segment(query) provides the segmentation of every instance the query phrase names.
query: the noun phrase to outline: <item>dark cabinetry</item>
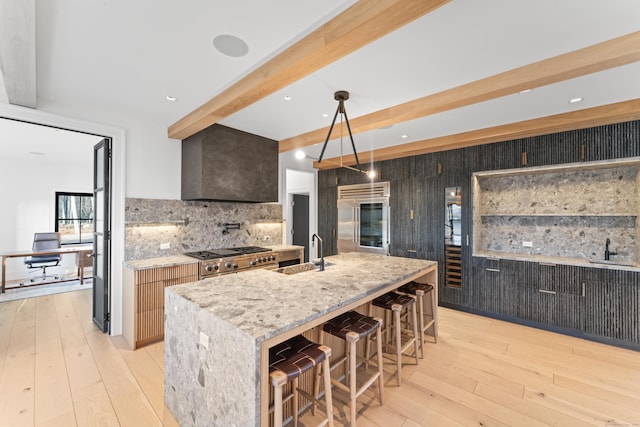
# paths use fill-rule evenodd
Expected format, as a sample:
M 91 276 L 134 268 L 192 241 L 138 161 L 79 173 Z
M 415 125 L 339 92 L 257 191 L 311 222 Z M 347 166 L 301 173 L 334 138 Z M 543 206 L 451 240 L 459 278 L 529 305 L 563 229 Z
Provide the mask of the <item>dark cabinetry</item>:
M 607 270 L 594 271 L 584 282 L 585 291 L 584 296 L 584 320 L 583 331 L 589 335 L 602 336 L 634 343 L 640 343 L 640 285 L 638 281 L 638 273 Z
M 518 309 L 517 289 L 514 284 L 515 271 L 510 261 L 506 260 L 487 258 L 475 258 L 474 256 L 472 271 L 474 283 L 471 292 L 471 297 L 474 304 L 477 309 L 501 315 L 512 316 L 516 316 Z
M 473 278 L 471 294 L 472 307 L 483 312 L 519 319 L 552 328 L 570 331 L 574 334 L 604 340 L 617 340 L 640 345 L 640 285 L 637 280 L 640 273 L 584 267 L 477 257 L 473 257 Z
M 522 268 L 519 272 L 517 281 L 519 300 L 517 317 L 547 325 L 581 331 L 583 314 L 582 289 L 582 276 L 580 267 L 542 263 L 520 262 Z
M 441 305 L 478 311 L 550 329 L 559 329 L 605 341 L 612 339 L 639 344 L 640 288 L 637 277 L 640 273 L 619 272 L 598 268 L 543 264 L 500 259 L 498 266 L 486 264 L 468 250 L 466 235 L 473 241 L 471 198 L 471 173 L 481 171 L 549 165 L 640 156 L 640 120 L 622 123 L 564 132 L 379 162 L 374 165 L 380 180 L 391 182 L 390 205 L 390 251 L 392 255 L 436 260 L 439 264 L 439 301 Z M 444 286 L 444 188 L 460 185 L 463 199 L 461 227 L 463 283 L 460 289 Z M 334 229 L 337 221 L 337 186 L 367 182 L 367 178 L 362 174 L 344 168 L 319 172 L 319 233 L 331 237 L 330 243 L 325 237 L 325 254 L 336 254 Z
M 409 257 L 417 257 L 422 250 L 421 244 L 424 237 L 420 232 L 421 225 L 420 222 L 424 220 L 424 185 L 423 181 L 415 178 L 408 178 L 391 182 L 390 208 L 390 254 L 394 256 Z

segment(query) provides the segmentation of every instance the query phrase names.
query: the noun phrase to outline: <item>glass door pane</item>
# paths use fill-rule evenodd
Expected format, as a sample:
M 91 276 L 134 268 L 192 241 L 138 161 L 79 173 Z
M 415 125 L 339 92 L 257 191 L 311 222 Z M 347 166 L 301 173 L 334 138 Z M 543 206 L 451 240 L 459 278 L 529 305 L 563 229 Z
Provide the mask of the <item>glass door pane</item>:
M 382 248 L 383 246 L 384 223 L 383 218 L 383 203 L 378 202 L 376 203 L 362 203 L 359 205 L 360 213 L 359 232 L 360 230 L 360 245 L 368 247 Z

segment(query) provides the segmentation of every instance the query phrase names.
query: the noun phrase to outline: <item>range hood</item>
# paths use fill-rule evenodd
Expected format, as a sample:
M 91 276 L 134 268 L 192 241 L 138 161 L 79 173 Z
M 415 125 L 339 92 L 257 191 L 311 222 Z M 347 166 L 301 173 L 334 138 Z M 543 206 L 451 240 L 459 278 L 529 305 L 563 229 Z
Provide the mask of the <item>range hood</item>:
M 246 202 L 276 202 L 278 198 L 278 142 L 273 140 L 217 124 L 215 124 L 182 141 L 182 171 L 181 194 L 182 200 L 208 200 Z

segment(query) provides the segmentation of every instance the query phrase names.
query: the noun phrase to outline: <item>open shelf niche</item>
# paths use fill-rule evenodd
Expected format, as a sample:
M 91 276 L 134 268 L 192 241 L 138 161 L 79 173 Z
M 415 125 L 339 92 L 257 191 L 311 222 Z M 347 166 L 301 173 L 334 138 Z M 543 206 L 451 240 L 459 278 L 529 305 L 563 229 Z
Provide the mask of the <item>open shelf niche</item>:
M 474 255 L 537 255 L 572 258 L 602 259 L 607 237 L 611 242 L 610 250 L 617 252 L 616 260 L 631 262 L 637 262 L 638 229 L 640 157 L 622 160 L 599 162 L 588 162 L 552 166 L 473 173 L 472 178 L 474 231 L 473 248 Z

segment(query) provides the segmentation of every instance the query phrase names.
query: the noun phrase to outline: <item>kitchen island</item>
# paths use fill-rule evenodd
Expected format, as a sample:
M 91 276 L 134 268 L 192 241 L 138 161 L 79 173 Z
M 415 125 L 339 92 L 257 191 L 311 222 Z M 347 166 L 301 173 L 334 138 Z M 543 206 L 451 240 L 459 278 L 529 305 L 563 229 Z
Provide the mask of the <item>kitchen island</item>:
M 165 297 L 165 403 L 182 426 L 268 426 L 269 385 L 268 380 L 268 349 L 274 345 L 314 327 L 346 311 L 356 308 L 378 296 L 412 280 L 437 283 L 437 262 L 431 261 L 354 253 L 327 257 L 325 271 L 312 270 L 292 275 L 286 275 L 267 270 L 256 270 L 204 280 L 167 289 Z

